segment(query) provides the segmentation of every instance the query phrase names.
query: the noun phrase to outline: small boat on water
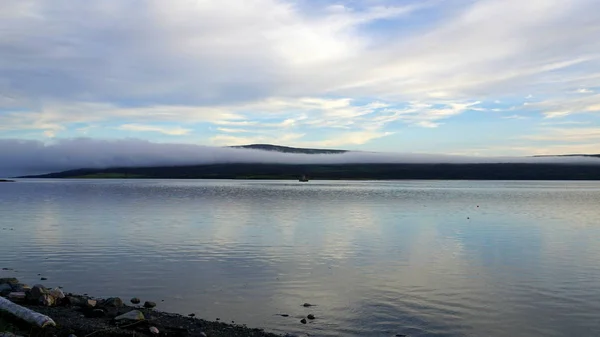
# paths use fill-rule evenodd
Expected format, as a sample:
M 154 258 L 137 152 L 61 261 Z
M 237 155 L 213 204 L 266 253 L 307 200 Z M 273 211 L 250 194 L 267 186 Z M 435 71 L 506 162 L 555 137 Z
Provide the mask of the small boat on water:
M 307 182 L 309 181 L 307 177 L 305 176 L 307 175 L 302 175 L 302 177 L 298 180 L 301 182 Z

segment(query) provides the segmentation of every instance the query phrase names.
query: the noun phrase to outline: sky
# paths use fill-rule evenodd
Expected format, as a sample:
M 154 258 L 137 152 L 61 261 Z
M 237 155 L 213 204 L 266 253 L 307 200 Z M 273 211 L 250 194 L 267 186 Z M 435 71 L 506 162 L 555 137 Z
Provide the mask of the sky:
M 47 147 L 66 142 L 84 147 L 93 139 L 108 144 L 128 139 L 143 142 L 209 146 L 219 146 L 264 143 L 303 147 L 334 148 L 365 151 L 481 156 L 525 156 L 537 154 L 600 153 L 600 2 L 596 0 L 294 0 L 168 0 L 41 1 L 0 0 L 0 140 L 4 146 L 19 143 Z

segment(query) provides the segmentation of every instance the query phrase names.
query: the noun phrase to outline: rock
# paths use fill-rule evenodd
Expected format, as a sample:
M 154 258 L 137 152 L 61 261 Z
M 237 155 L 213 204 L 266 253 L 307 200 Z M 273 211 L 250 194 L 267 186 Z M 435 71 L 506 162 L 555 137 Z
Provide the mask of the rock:
M 138 310 L 135 310 L 131 311 L 116 317 L 115 318 L 116 321 L 122 321 L 126 320 L 133 321 L 140 321 L 145 319 L 143 313 Z
M 199 335 L 203 337 L 207 337 L 207 334 L 204 332 L 200 332 L 200 334 Z
M 23 284 L 14 284 L 16 285 L 12 285 L 12 287 L 13 291 L 18 292 L 23 292 L 27 293 L 27 292 L 31 291 L 31 287 L 29 285 Z
M 58 288 L 55 288 L 50 291 L 50 295 L 51 295 L 57 299 L 61 299 L 65 298 L 65 295 L 62 290 Z
M 307 324 L 307 320 L 303 318 L 300 322 L 303 324 Z
M 8 298 L 13 301 L 22 301 L 26 299 L 26 293 L 22 292 L 12 292 L 8 294 Z
M 187 316 L 191 317 L 195 317 L 195 315 L 196 314 L 192 313 Z
M 30 299 L 33 301 L 40 301 L 42 296 L 44 295 L 48 295 L 49 294 L 49 290 L 42 285 L 38 284 L 37 284 L 35 285 L 34 285 L 29 293 Z
M 280 316 L 285 317 L 289 317 L 289 314 L 277 314 Z
M 40 280 L 44 281 L 48 279 L 46 277 L 42 277 L 41 276 Z
M 103 304 L 104 306 L 109 307 L 123 307 L 123 301 L 118 297 L 112 297 L 114 298 L 109 298 L 104 301 Z
M 316 318 L 313 314 L 309 314 L 307 317 L 308 319 L 313 320 Z
M 310 307 L 315 305 L 313 305 L 308 303 L 304 303 L 303 306 L 306 307 Z
M 10 284 L 6 284 L 0 284 L 0 296 L 5 296 L 14 291 L 12 286 Z
M 152 334 L 159 334 L 159 330 L 155 327 L 150 327 L 149 329 Z
M 129 301 L 133 304 L 138 304 L 142 301 L 139 299 L 140 298 L 134 297 Z
M 71 306 L 73 306 L 82 307 L 86 305 L 86 299 L 81 297 L 75 296 L 67 296 L 66 299 Z
M 144 307 L 147 308 L 152 308 L 156 307 L 156 303 L 155 302 L 147 301 L 144 303 Z
M 0 284 L 8 284 L 12 285 L 17 284 L 19 283 L 18 279 L 14 278 L 0 278 Z
M 92 299 L 88 299 L 85 303 L 86 307 L 91 308 L 92 308 L 96 307 L 97 303 L 97 301 Z
M 45 294 L 41 296 L 39 300 L 44 306 L 46 306 L 50 307 L 55 305 L 57 301 L 57 299 L 51 295 L 49 294 Z

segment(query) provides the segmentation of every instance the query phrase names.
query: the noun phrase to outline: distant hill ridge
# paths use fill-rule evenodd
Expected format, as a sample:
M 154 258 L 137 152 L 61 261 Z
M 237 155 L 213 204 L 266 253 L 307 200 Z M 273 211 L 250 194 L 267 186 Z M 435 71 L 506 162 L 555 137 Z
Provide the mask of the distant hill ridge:
M 348 152 L 347 150 L 329 149 L 319 149 L 303 148 L 299 148 L 283 146 L 268 144 L 249 144 L 251 145 L 231 146 L 229 148 L 235 148 L 250 149 L 270 151 L 286 153 L 312 154 L 339 154 Z

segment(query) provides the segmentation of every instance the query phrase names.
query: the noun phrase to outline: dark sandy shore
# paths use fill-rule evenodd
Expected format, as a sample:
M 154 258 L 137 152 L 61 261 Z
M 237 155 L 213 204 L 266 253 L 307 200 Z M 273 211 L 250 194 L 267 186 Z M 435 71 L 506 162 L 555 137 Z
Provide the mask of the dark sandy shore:
M 56 323 L 56 327 L 51 326 L 40 328 L 23 321 L 8 313 L 0 311 L 0 337 L 4 331 L 20 336 L 49 336 L 66 337 L 73 335 L 80 337 L 121 336 L 189 336 L 230 337 L 234 336 L 275 337 L 281 336 L 244 326 L 208 321 L 192 317 L 186 317 L 176 314 L 162 312 L 143 306 L 152 306 L 152 303 L 141 303 L 135 306 L 127 305 L 120 298 L 100 299 L 68 293 L 58 296 L 52 290 L 44 288 L 38 285 L 31 287 L 21 284 L 15 279 L 0 279 L 0 295 L 22 306 L 50 317 Z M 137 315 L 138 319 L 117 319 L 122 315 L 127 313 Z

